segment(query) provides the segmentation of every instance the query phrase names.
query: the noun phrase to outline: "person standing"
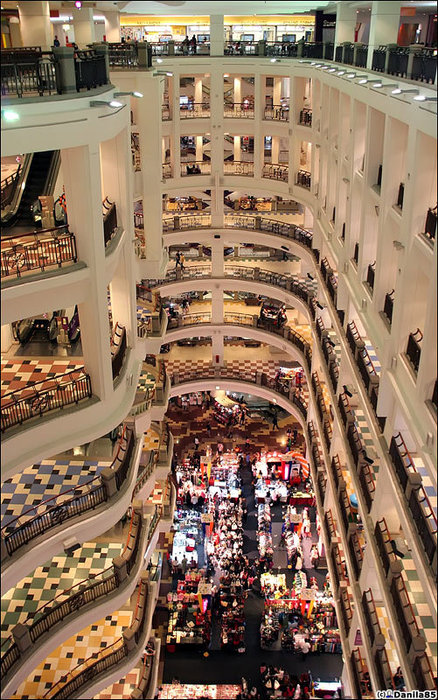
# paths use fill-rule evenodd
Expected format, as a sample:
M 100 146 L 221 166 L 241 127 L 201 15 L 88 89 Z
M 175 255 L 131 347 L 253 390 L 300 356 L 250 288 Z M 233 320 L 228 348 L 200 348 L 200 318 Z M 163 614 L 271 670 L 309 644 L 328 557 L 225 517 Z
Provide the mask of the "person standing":
M 56 47 L 60 47 L 60 42 L 57 35 L 54 36 L 53 46 Z
M 181 570 L 183 575 L 185 575 L 187 568 L 188 562 L 185 555 L 184 554 L 181 564 Z
M 190 45 L 192 53 L 195 54 L 196 54 L 197 46 L 197 42 L 195 34 L 194 34 L 191 39 L 190 41 Z
M 301 651 L 301 657 L 302 661 L 306 661 L 307 657 L 307 656 L 310 651 L 311 646 L 308 638 L 305 638 L 301 643 L 300 647 Z
M 194 445 L 195 451 L 196 453 L 199 449 L 199 446 L 200 442 L 198 437 L 196 435 L 194 439 Z
M 181 256 L 180 252 L 178 251 L 176 252 L 175 261 L 175 269 L 177 269 L 180 264 Z
M 185 268 L 184 265 L 185 261 L 185 257 L 184 254 L 181 254 L 180 257 L 180 267 L 182 272 Z
M 273 429 L 279 429 L 278 422 L 277 414 L 275 412 L 273 415 Z

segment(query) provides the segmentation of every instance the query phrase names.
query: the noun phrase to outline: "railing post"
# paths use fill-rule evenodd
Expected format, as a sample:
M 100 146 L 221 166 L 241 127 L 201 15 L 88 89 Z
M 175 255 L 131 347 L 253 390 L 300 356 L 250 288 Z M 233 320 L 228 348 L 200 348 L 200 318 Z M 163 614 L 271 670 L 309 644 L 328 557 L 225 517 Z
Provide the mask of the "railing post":
M 172 40 L 168 42 L 168 55 L 170 56 L 174 56 L 175 54 L 175 42 Z
M 74 55 L 74 47 L 53 47 L 52 51 L 54 58 L 57 90 L 61 94 L 73 93 L 77 91 L 76 84 L 76 79 Z
M 137 45 L 137 62 L 139 67 L 147 68 L 151 67 L 152 63 L 150 59 L 151 48 L 147 42 L 139 42 Z
M 384 649 L 385 645 L 385 639 L 384 635 L 380 632 L 379 632 L 375 634 L 374 643 L 373 641 L 372 649 L 373 653 L 376 651 L 380 651 Z
M 104 57 L 105 63 L 105 68 L 106 84 L 110 83 L 109 73 L 110 69 L 109 60 L 109 47 L 107 43 L 96 43 L 92 45 L 96 55 Z
M 261 230 L 261 225 L 262 219 L 260 216 L 256 216 L 258 217 L 255 217 L 255 230 Z
M 425 639 L 421 636 L 412 636 L 412 642 L 411 647 L 409 651 L 408 657 L 411 664 L 413 664 L 417 656 L 421 656 L 425 652 L 426 648 L 426 643 Z
M 396 577 L 400 576 L 403 570 L 403 566 L 401 562 L 397 559 L 395 560 L 390 560 L 388 573 L 387 576 L 388 584 L 391 585 L 392 579 Z
M 409 48 L 409 53 L 407 65 L 407 73 L 406 78 L 410 79 L 412 75 L 413 66 L 413 62 L 416 54 L 421 52 L 423 48 L 422 46 L 412 45 Z
M 413 472 L 407 471 L 407 477 L 408 479 L 405 492 L 406 499 L 409 501 L 412 491 L 416 491 L 421 487 L 422 483 L 422 479 L 421 475 L 417 472 Z
M 256 267 L 255 269 L 254 267 L 254 280 L 259 280 L 260 278 L 260 268 Z
M 128 629 L 124 629 L 122 634 L 125 646 L 128 653 L 134 650 L 136 646 L 135 637 L 135 630 L 130 628 L 126 628 Z M 142 694 L 138 697 L 143 697 Z
M 397 44 L 388 44 L 386 47 L 385 61 L 384 70 L 383 72 L 387 74 L 388 72 L 389 63 L 390 55 L 390 50 L 396 48 L 397 48 Z
M 32 646 L 32 642 L 30 636 L 30 632 L 29 627 L 19 622 L 12 630 L 12 635 L 15 642 L 21 654 L 23 654 Z
M 126 559 L 121 556 L 117 556 L 117 557 L 113 559 L 113 566 L 115 573 L 117 581 L 117 585 L 120 586 L 121 582 L 122 582 L 128 577 L 127 570 L 127 564 Z
M 1 562 L 3 563 L 9 556 L 7 549 L 5 540 L 3 536 L 1 538 Z
M 260 40 L 258 41 L 257 50 L 258 56 L 266 56 L 266 41 L 264 40 Z
M 106 494 L 106 499 L 108 500 L 112 498 L 117 492 L 117 488 L 115 474 L 114 470 L 109 467 L 105 467 L 101 472 L 101 477 Z

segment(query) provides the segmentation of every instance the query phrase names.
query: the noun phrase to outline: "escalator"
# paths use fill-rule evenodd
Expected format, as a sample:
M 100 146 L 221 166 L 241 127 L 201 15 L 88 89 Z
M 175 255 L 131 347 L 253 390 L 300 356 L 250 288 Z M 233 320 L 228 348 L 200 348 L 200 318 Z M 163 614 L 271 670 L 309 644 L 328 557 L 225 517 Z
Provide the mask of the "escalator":
M 4 228 L 16 225 L 34 227 L 35 221 L 33 210 L 34 203 L 38 201 L 38 197 L 42 195 L 52 195 L 60 167 L 60 151 L 43 151 L 26 155 L 26 162 L 23 168 L 21 177 L 16 180 L 16 191 L 11 201 L 11 205 L 6 212 L 2 213 L 1 223 Z

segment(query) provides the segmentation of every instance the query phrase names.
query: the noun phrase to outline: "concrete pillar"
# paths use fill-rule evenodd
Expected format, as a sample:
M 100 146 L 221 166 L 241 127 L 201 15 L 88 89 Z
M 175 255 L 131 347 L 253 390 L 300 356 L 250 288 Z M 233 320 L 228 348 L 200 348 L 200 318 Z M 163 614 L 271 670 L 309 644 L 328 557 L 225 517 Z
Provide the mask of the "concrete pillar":
M 224 188 L 216 184 L 214 188 L 211 191 L 211 214 L 212 228 L 224 228 L 224 206 L 223 202 L 224 198 Z
M 107 500 L 111 499 L 117 491 L 117 486 L 116 482 L 115 473 L 113 469 L 109 467 L 105 467 L 101 472 L 101 478 L 106 492 Z
M 75 41 L 80 48 L 84 48 L 89 44 L 96 42 L 95 30 L 95 26 L 93 18 L 93 8 L 83 7 L 79 10 L 73 7 L 72 10 L 73 21 L 75 36 Z
M 233 99 L 234 103 L 239 104 L 242 102 L 241 77 L 235 77 L 234 80 L 234 97 Z
M 117 10 L 115 11 L 106 11 L 103 13 L 105 17 L 105 31 L 106 41 L 110 43 L 119 43 L 121 38 L 120 33 L 120 14 Z
M 157 263 L 161 263 L 163 254 L 162 229 L 162 202 L 161 183 L 162 175 L 161 171 L 162 143 L 161 109 L 164 78 L 158 77 L 153 77 L 152 73 L 144 72 L 138 72 L 137 89 L 145 95 L 138 113 L 139 140 L 141 149 L 142 169 L 141 173 L 142 187 L 143 211 L 148 214 L 145 220 L 145 233 L 147 261 L 151 263 L 150 277 L 154 277 L 154 268 Z M 179 136 L 177 146 L 179 156 Z
M 282 78 L 280 77 L 274 77 L 273 94 L 273 104 L 275 105 L 279 105 L 281 104 L 281 100 Z
M 374 49 L 381 45 L 393 44 L 397 44 L 398 35 L 400 20 L 400 11 L 402 4 L 400 1 L 385 0 L 384 2 L 380 0 L 372 3 L 368 48 L 367 68 L 371 70 L 373 53 Z
M 212 323 L 223 323 L 224 314 L 223 307 L 223 293 L 221 289 L 215 288 L 212 291 Z
M 13 337 L 11 324 L 3 324 L 1 327 L 1 347 L 3 353 L 7 353 L 9 350 L 13 342 Z
M 74 51 L 73 47 L 53 47 L 53 53 L 56 66 L 56 72 L 57 88 L 63 94 L 76 93 L 76 78 L 74 56 Z
M 223 338 L 222 334 L 212 334 L 212 365 L 218 367 L 223 366 L 224 360 L 224 347 Z
M 195 88 L 194 100 L 196 104 L 199 104 L 203 102 L 203 98 L 202 85 L 203 87 L 202 78 L 195 78 L 195 83 L 194 90 Z
M 196 161 L 201 162 L 203 161 L 203 136 L 197 136 L 195 137 L 196 149 Z
M 224 245 L 223 241 L 221 237 L 218 238 L 213 238 L 212 243 L 211 251 L 212 269 L 212 277 L 224 277 Z
M 357 19 L 356 9 L 349 6 L 349 3 L 342 2 L 337 3 L 336 26 L 335 31 L 334 50 L 336 53 L 336 47 L 340 45 L 344 42 L 354 42 L 355 30 Z
M 224 56 L 224 15 L 210 15 L 210 56 Z
M 20 47 L 24 45 L 22 39 L 21 28 L 19 19 L 15 17 L 11 17 L 9 23 L 10 36 L 11 46 L 14 48 Z
M 32 645 L 32 642 L 30 636 L 30 631 L 28 626 L 21 623 L 18 623 L 12 630 L 12 636 L 18 648 L 20 655 L 25 653 Z
M 37 2 L 33 1 L 27 1 L 25 2 L 19 2 L 18 6 L 20 25 L 23 46 L 40 46 L 44 50 L 50 49 L 52 42 L 52 30 L 50 22 L 50 13 L 48 1 Z
M 234 161 L 241 161 L 241 136 L 234 136 L 234 147 L 233 151 L 234 157 Z
M 263 136 L 261 122 L 264 116 L 265 101 L 264 96 L 264 88 L 262 84 L 262 79 L 260 75 L 255 75 L 254 88 L 254 112 L 255 116 L 254 123 L 254 179 L 260 179 L 262 175 L 263 159 Z
M 280 137 L 278 136 L 273 136 L 272 139 L 271 161 L 274 164 L 278 164 L 279 162 L 280 140 Z
M 75 232 L 79 259 L 85 262 L 94 272 L 90 279 L 88 299 L 78 306 L 81 331 L 81 339 L 85 368 L 91 378 L 93 393 L 103 400 L 109 398 L 113 391 L 113 383 L 111 365 L 108 310 L 105 268 L 105 246 L 104 248 L 99 145 L 62 149 L 61 156 L 70 229 Z M 95 119 L 97 120 L 99 110 L 96 109 Z

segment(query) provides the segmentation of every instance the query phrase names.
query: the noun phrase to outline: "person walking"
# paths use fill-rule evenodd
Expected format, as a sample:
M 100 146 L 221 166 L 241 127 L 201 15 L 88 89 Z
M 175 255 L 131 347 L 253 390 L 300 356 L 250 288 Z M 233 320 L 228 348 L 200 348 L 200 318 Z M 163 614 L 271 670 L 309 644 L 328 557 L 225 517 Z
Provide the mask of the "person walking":
M 175 261 L 175 269 L 177 269 L 180 264 L 181 256 L 180 252 L 178 251 L 176 252 Z
M 188 563 L 188 562 L 185 555 L 184 555 L 182 560 L 181 563 L 181 570 L 183 575 L 185 575 L 187 569 Z
M 310 652 L 311 645 L 308 638 L 305 638 L 301 643 L 300 647 L 301 653 L 301 659 L 302 661 L 306 661 L 308 653 Z
M 184 254 L 181 254 L 180 257 L 180 268 L 182 272 L 185 268 L 184 264 L 185 262 L 185 258 Z
M 194 54 L 196 54 L 197 46 L 197 42 L 195 34 L 191 37 L 190 44 L 191 52 Z
M 273 415 L 273 429 L 279 429 L 278 422 L 277 414 L 275 412 Z
M 54 36 L 53 46 L 56 47 L 60 47 L 60 42 L 57 35 Z

